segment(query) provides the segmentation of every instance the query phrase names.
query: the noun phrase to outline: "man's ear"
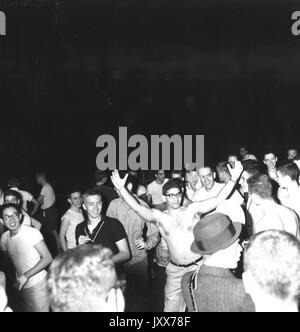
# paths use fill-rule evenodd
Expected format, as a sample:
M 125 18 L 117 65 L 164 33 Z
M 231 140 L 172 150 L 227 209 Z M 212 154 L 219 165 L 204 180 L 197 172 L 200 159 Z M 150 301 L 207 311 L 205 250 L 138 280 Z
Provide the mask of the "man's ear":
M 107 310 L 105 311 L 112 312 L 124 312 L 125 308 L 125 301 L 123 293 L 121 289 L 116 289 L 114 288 L 109 291 L 109 292 L 106 303 L 107 307 Z
M 265 160 L 263 160 L 263 162 L 266 166 L 267 164 Z M 276 158 L 277 159 L 277 158 Z M 277 160 L 276 160 L 277 161 Z
M 83 202 L 82 206 L 85 211 L 87 211 L 85 204 Z
M 71 203 L 71 201 L 69 197 L 67 200 L 70 205 Z
M 213 172 L 213 178 L 216 179 L 216 172 Z

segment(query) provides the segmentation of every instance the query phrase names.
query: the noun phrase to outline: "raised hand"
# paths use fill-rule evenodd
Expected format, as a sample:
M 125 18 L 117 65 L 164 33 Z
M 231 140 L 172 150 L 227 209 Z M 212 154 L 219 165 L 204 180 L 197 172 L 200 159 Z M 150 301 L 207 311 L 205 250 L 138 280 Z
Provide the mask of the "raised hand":
M 243 167 L 241 162 L 236 160 L 234 168 L 233 168 L 228 164 L 227 163 L 227 167 L 229 171 L 231 176 L 231 180 L 236 181 L 237 181 L 243 171 Z
M 113 184 L 117 190 L 121 190 L 125 185 L 128 175 L 127 173 L 123 179 L 122 179 L 119 174 L 118 170 L 114 170 L 112 173 L 111 178 L 111 180 Z

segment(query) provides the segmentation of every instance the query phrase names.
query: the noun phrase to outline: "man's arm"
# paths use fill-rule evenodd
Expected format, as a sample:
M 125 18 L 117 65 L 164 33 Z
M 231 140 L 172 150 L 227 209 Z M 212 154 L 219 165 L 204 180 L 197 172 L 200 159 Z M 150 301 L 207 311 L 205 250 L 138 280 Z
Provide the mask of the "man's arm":
M 32 277 L 43 270 L 49 265 L 50 265 L 52 261 L 52 257 L 44 241 L 45 240 L 43 240 L 34 246 L 40 255 L 41 258 L 37 264 L 29 270 L 27 271 L 22 275 L 17 278 L 17 281 L 19 286 L 19 290 L 21 290 L 30 278 Z
M 32 210 L 30 214 L 32 216 L 36 213 L 39 207 L 39 203 L 38 200 L 37 200 L 34 198 L 32 198 L 30 202 L 34 205 Z
M 123 198 L 130 207 L 136 212 L 144 219 L 149 222 L 155 222 L 156 220 L 156 215 L 158 210 L 153 210 L 140 204 L 130 193 L 126 190 L 125 185 L 128 175 L 128 174 L 122 179 L 120 178 L 119 173 L 116 169 L 112 174 L 111 178 L 112 182 L 116 188 L 117 189 L 118 189 Z
M 213 210 L 223 201 L 228 197 L 234 188 L 243 170 L 243 168 L 241 162 L 236 162 L 234 168 L 231 168 L 228 164 L 227 166 L 229 170 L 231 175 L 231 179 L 219 193 L 216 197 L 202 201 L 194 203 L 191 204 L 188 208 L 189 211 L 193 213 L 197 213 L 204 214 L 209 212 Z
M 31 221 L 31 223 L 32 227 L 33 227 L 39 230 L 42 228 L 42 225 L 39 221 L 32 217 L 30 217 Z
M 117 248 L 118 246 L 119 251 L 120 252 L 112 257 L 112 261 L 115 263 L 119 263 L 124 262 L 130 259 L 131 257 L 130 251 L 128 245 L 127 239 L 125 238 L 124 238 L 117 242 L 116 243 Z
M 43 204 L 44 202 L 44 196 L 43 195 L 39 195 L 38 199 L 37 200 L 37 201 L 39 205 L 39 206 Z
M 67 251 L 68 248 L 67 247 L 66 239 L 65 237 L 68 230 L 70 224 L 70 220 L 66 218 L 64 218 L 63 217 L 62 222 L 59 235 L 59 239 L 62 249 L 64 252 Z

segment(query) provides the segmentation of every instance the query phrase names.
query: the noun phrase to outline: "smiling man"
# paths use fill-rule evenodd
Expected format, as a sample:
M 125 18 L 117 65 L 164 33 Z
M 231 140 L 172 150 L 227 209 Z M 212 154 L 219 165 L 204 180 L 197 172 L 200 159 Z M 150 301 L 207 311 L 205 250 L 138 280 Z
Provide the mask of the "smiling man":
M 47 274 L 46 269 L 48 265 L 52 262 L 52 258 L 40 232 L 36 229 L 23 225 L 23 216 L 19 206 L 9 203 L 2 206 L 2 218 L 8 231 L 2 235 L 0 244 L 1 248 L 11 260 L 15 268 L 17 277 L 16 284 L 17 290 L 21 301 L 22 311 L 31 312 L 49 312 L 49 304 L 46 283 L 46 278 Z
M 130 251 L 128 246 L 126 233 L 124 228 L 120 221 L 116 219 L 108 217 L 102 214 L 102 207 L 103 203 L 102 198 L 98 191 L 93 189 L 86 191 L 83 195 L 83 207 L 87 214 L 87 218 L 75 228 L 76 245 L 81 245 L 87 243 L 99 244 L 111 250 L 113 254 L 112 259 L 114 263 L 121 263 L 127 261 L 130 257 Z

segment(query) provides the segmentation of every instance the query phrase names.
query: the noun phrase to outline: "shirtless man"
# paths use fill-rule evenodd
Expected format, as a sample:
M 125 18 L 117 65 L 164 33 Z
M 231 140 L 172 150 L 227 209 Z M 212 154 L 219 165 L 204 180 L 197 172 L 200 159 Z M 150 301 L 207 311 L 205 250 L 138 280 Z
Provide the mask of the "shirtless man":
M 261 215 L 253 216 L 253 233 L 255 234 L 259 232 L 267 230 L 272 229 L 282 230 L 290 233 L 295 236 L 299 239 L 299 227 L 298 216 L 293 210 L 281 205 L 277 204 L 274 200 L 272 196 L 272 186 L 270 178 L 266 174 L 262 174 L 251 177 L 248 182 L 250 197 L 252 202 L 259 207 L 261 211 Z
M 170 262 L 166 269 L 167 279 L 165 290 L 165 303 L 164 312 L 183 312 L 186 306 L 182 295 L 181 282 L 183 276 L 188 272 L 193 271 L 201 264 L 202 256 L 191 251 L 191 246 L 194 240 L 193 229 L 198 222 L 200 218 L 198 214 L 203 214 L 215 209 L 232 191 L 242 171 L 242 164 L 237 162 L 234 169 L 229 168 L 231 175 L 231 179 L 221 191 L 218 196 L 205 201 L 190 204 L 187 208 L 181 205 L 182 191 L 177 181 L 171 180 L 163 186 L 163 193 L 166 199 L 167 209 L 163 212 L 156 209 L 151 209 L 139 204 L 124 187 L 126 182 L 127 175 L 122 180 L 117 170 L 114 171 L 111 178 L 114 185 L 120 193 L 129 206 L 139 214 L 143 218 L 148 221 L 156 224 L 162 236 L 165 240 L 168 246 L 170 254 Z

